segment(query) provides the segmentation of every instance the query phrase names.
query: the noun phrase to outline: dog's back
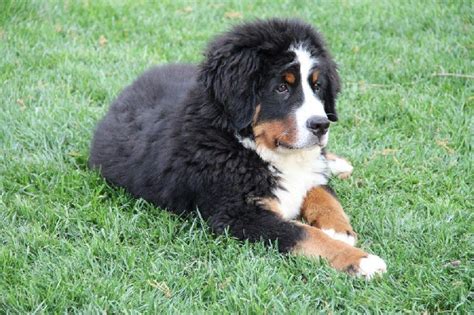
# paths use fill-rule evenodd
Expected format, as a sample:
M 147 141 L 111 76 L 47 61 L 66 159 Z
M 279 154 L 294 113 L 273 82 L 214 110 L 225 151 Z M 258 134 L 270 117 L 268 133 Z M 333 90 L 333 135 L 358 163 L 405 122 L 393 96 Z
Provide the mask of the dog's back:
M 176 64 L 151 68 L 123 91 L 111 106 L 103 120 L 98 124 L 91 147 L 89 163 L 91 167 L 99 169 L 102 175 L 110 182 L 119 186 L 125 187 L 133 194 L 147 197 L 147 192 L 143 190 L 142 182 L 138 185 L 137 180 L 143 181 L 141 165 L 148 163 L 155 163 L 162 157 L 158 150 L 153 157 L 154 161 L 147 161 L 150 157 L 148 153 L 151 145 L 162 148 L 164 154 L 166 150 L 167 126 L 176 112 L 178 111 L 190 89 L 195 82 L 197 67 L 193 65 L 181 64 Z M 134 187 L 141 187 L 139 192 Z M 164 142 L 157 146 L 156 142 Z

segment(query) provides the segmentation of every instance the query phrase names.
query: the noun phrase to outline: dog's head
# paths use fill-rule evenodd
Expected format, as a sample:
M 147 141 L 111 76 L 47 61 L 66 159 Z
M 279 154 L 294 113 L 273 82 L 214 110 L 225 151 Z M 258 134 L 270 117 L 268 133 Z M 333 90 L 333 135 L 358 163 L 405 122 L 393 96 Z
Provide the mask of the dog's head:
M 262 145 L 270 149 L 299 149 L 317 146 L 323 147 L 327 144 L 330 121 L 337 121 L 335 102 L 340 86 L 336 65 L 328 52 L 320 35 L 309 25 L 297 20 L 287 20 L 273 19 L 266 21 L 259 21 L 240 25 L 211 42 L 206 53 L 206 58 L 201 65 L 200 78 L 208 94 L 223 110 L 231 126 L 239 133 L 251 129 L 257 145 Z

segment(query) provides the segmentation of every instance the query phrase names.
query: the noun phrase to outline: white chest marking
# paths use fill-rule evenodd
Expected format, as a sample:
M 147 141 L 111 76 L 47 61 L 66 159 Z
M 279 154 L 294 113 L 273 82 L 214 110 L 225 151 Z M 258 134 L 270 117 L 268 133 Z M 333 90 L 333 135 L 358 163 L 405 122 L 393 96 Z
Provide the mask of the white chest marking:
M 277 149 L 275 152 L 264 147 L 256 147 L 254 142 L 249 139 L 241 139 L 241 143 L 246 147 L 256 151 L 262 159 L 270 163 L 275 174 L 280 177 L 279 186 L 274 192 L 279 201 L 282 217 L 288 220 L 294 219 L 299 216 L 301 207 L 308 191 L 313 187 L 327 184 L 330 170 L 328 168 L 327 161 L 321 156 L 320 147 L 315 147 L 305 150 L 303 149 L 299 150 Z
M 272 163 L 280 173 L 280 184 L 281 188 L 277 188 L 275 193 L 280 203 L 280 207 L 284 218 L 289 220 L 294 219 L 300 215 L 300 210 L 305 197 L 310 189 L 316 186 L 325 185 L 328 181 L 326 176 L 327 170 L 327 164 L 320 156 L 320 149 L 317 148 L 310 151 L 304 151 L 285 156 L 277 160 Z

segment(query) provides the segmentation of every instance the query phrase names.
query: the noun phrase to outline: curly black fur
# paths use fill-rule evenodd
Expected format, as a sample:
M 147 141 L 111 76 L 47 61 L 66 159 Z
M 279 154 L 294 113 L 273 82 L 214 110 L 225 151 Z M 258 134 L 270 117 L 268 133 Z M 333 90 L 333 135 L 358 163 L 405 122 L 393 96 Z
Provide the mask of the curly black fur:
M 335 65 L 326 49 L 320 35 L 310 26 L 300 21 L 271 19 L 267 21 L 258 21 L 241 25 L 222 35 L 210 43 L 203 62 L 199 66 L 179 64 L 157 67 L 150 69 L 124 90 L 111 106 L 107 114 L 98 125 L 91 147 L 90 166 L 98 169 L 109 182 L 127 189 L 130 193 L 176 213 L 198 210 L 214 231 L 221 232 L 228 228 L 231 234 L 240 239 L 278 241 L 279 249 L 284 252 L 290 250 L 304 235 L 300 227 L 263 208 L 255 201 L 257 197 L 271 197 L 279 178 L 269 170 L 268 164 L 259 157 L 255 151 L 245 148 L 238 140 L 236 135 L 248 135 L 253 115 L 262 95 L 262 89 L 267 81 L 275 74 L 273 70 L 290 61 L 289 47 L 296 43 L 305 43 L 318 58 L 326 79 L 322 97 L 328 117 L 336 121 L 335 99 L 339 89 L 339 80 Z

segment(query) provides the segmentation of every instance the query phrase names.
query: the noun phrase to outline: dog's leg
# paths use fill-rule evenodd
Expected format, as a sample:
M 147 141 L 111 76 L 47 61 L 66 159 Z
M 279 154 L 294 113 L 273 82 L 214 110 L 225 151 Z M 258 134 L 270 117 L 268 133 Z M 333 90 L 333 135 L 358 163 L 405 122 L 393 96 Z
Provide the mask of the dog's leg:
M 303 203 L 301 210 L 301 214 L 305 221 L 310 225 L 318 228 L 331 237 L 344 242 L 354 247 L 356 240 L 356 234 L 353 230 L 348 217 L 345 213 L 342 207 L 332 191 L 328 186 L 320 186 L 314 188 L 309 191 Z
M 358 276 L 362 276 L 369 279 L 379 274 L 386 272 L 386 263 L 378 256 L 369 254 L 360 249 L 356 248 L 338 240 L 333 239 L 327 235 L 320 229 L 306 225 L 302 225 L 305 232 L 305 238 L 296 245 L 293 251 L 296 253 L 311 257 L 323 257 L 335 268 Z
M 354 247 L 356 239 L 356 235 L 352 228 L 348 217 L 336 197 L 333 191 L 327 186 L 321 186 L 311 189 L 308 193 L 303 204 L 301 213 L 303 217 L 314 229 L 306 228 L 313 241 L 309 241 L 303 244 L 304 251 L 308 251 L 316 254 L 325 249 L 313 247 L 314 240 L 318 240 L 325 243 L 334 248 L 329 250 L 332 254 L 327 253 L 318 255 L 325 255 L 332 265 L 338 269 L 342 266 L 349 266 L 349 272 L 353 272 L 357 274 L 363 275 L 369 278 L 378 273 L 382 273 L 386 271 L 386 264 L 382 259 L 374 255 L 369 255 L 361 250 Z M 359 267 L 353 265 L 347 264 L 346 260 L 352 261 L 360 259 Z
M 332 153 L 326 152 L 328 153 L 324 153 L 324 155 L 327 161 L 329 169 L 330 169 L 331 175 L 336 176 L 341 179 L 345 179 L 349 177 L 352 173 L 353 171 L 353 167 L 349 161 Z
M 288 252 L 313 258 L 323 258 L 327 260 L 329 264 L 338 270 L 344 271 L 355 275 L 359 275 L 369 279 L 375 275 L 386 271 L 386 266 L 382 259 L 374 255 L 370 255 L 363 251 L 338 240 L 331 238 L 320 229 L 301 223 L 293 221 L 287 221 L 281 218 L 277 213 L 270 211 L 261 209 L 257 211 L 248 208 L 249 211 L 241 212 L 243 215 L 236 217 L 231 217 L 221 214 L 213 217 L 209 221 L 214 231 L 222 231 L 226 230 L 232 235 L 242 240 L 259 241 L 277 241 L 278 247 L 281 252 Z

